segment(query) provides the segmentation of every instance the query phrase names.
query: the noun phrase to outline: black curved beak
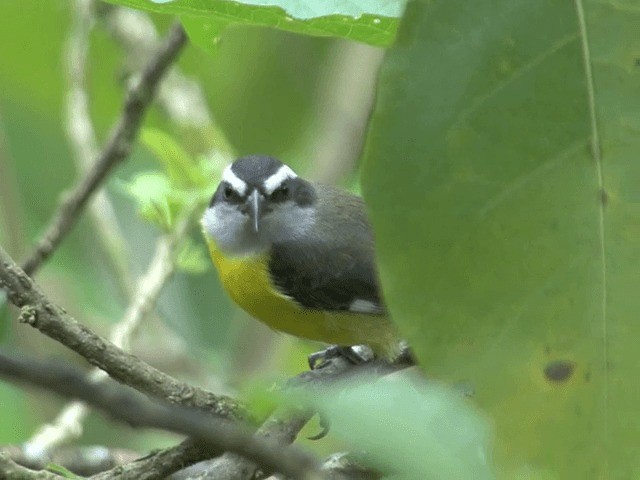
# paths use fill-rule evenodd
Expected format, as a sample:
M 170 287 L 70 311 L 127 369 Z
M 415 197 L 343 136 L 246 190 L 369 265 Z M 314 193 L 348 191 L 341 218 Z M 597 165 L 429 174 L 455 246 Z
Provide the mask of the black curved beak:
M 247 208 L 254 232 L 257 233 L 259 232 L 260 224 L 261 217 L 263 213 L 263 208 L 264 198 L 256 188 L 247 198 L 246 203 Z

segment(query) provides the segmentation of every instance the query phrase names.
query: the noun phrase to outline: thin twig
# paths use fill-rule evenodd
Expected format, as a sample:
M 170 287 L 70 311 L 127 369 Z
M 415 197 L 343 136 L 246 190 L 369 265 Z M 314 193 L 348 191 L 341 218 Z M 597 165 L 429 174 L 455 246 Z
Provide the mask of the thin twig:
M 296 479 L 309 480 L 323 478 L 318 471 L 318 462 L 312 457 L 292 447 L 285 449 L 275 442 L 254 437 L 251 431 L 229 421 L 214 418 L 204 412 L 152 400 L 130 388 L 111 382 L 94 383 L 87 379 L 83 371 L 63 364 L 26 358 L 8 354 L 0 351 L 0 375 L 22 382 L 37 386 L 67 397 L 78 398 L 103 411 L 113 418 L 135 427 L 157 428 L 193 437 L 213 452 L 231 451 L 257 462 L 262 468 L 282 473 Z
M 160 38 L 155 25 L 149 15 L 142 11 L 121 7 L 104 2 L 100 2 L 97 7 L 97 17 L 104 22 L 107 30 L 115 41 L 123 48 L 128 66 L 134 71 L 139 70 L 143 63 L 157 48 Z M 178 68 L 173 68 L 162 83 L 158 92 L 157 101 L 172 121 L 181 126 L 189 126 L 204 130 L 213 124 L 212 115 L 207 106 L 208 102 L 198 82 L 182 74 Z
M 345 41 L 336 41 L 332 49 L 332 54 L 322 79 L 315 104 L 317 111 L 314 118 L 313 136 L 310 140 L 311 159 L 309 164 L 313 170 L 309 173 L 314 179 L 323 183 L 336 183 L 353 171 L 360 157 L 368 123 L 374 105 L 376 80 L 385 50 L 367 45 Z
M 188 39 L 181 25 L 176 24 L 171 29 L 162 47 L 128 91 L 122 113 L 112 133 L 91 170 L 63 200 L 34 251 L 25 262 L 23 270 L 31 276 L 55 250 L 74 225 L 88 200 L 105 179 L 112 169 L 127 157 L 132 147 L 145 113 L 164 74 L 176 59 Z
M 51 302 L 29 276 L 24 273 L 0 246 L 0 288 L 4 288 L 11 303 L 22 309 L 20 321 L 28 324 L 82 356 L 92 364 L 104 370 L 114 379 L 151 396 L 161 398 L 180 405 L 197 407 L 225 418 L 237 418 L 242 416 L 243 410 L 235 400 L 229 397 L 215 394 L 179 381 L 168 375 L 152 367 L 135 356 L 120 349 L 112 343 L 96 334 L 70 316 L 65 310 Z
M 90 114 L 86 80 L 87 59 L 90 42 L 90 34 L 95 21 L 94 14 L 95 0 L 75 0 L 74 17 L 63 54 L 66 66 L 68 89 L 66 97 L 65 120 L 67 134 L 77 168 L 85 175 L 90 171 L 99 155 L 95 132 Z M 116 217 L 115 210 L 107 192 L 98 188 L 88 206 L 89 213 L 97 230 L 97 235 L 113 267 L 124 298 L 129 299 L 132 293 L 133 279 L 128 264 L 124 238 Z
M 163 287 L 175 271 L 175 254 L 177 245 L 185 236 L 190 223 L 188 215 L 186 220 L 179 222 L 174 231 L 160 237 L 157 242 L 155 252 L 146 273 L 140 278 L 132 302 L 125 312 L 121 320 L 111 329 L 110 340 L 116 346 L 126 351 L 130 350 L 130 341 L 139 324 L 154 306 Z M 43 425 L 25 445 L 25 451 L 32 456 L 38 457 L 45 453 L 53 450 L 65 443 L 81 436 L 83 428 L 82 423 L 90 411 L 87 405 L 81 402 L 75 401 L 65 407 L 50 424 Z M 107 376 L 103 370 L 95 369 L 89 374 L 92 381 L 96 382 L 105 380 Z

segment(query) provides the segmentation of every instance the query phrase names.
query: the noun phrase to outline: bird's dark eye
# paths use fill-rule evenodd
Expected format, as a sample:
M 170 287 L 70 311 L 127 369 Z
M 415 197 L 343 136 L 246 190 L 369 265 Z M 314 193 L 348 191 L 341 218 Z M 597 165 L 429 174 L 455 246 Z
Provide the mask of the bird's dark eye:
M 284 185 L 274 190 L 270 197 L 272 201 L 283 201 L 289 198 L 289 195 L 290 191 L 288 186 Z
M 222 190 L 222 198 L 225 202 L 234 203 L 240 203 L 242 200 L 240 194 L 236 191 L 229 185 L 225 185 Z

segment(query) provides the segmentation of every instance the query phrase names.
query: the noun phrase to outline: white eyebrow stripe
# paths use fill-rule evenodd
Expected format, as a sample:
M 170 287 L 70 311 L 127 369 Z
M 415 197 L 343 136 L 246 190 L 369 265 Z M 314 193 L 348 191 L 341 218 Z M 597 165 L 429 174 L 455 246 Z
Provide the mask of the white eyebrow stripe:
M 248 189 L 247 184 L 234 173 L 232 169 L 232 165 L 228 165 L 224 170 L 222 174 L 222 181 L 225 181 L 230 184 L 235 191 L 241 196 L 245 195 Z
M 277 172 L 272 175 L 265 180 L 263 185 L 264 189 L 267 194 L 271 194 L 277 188 L 288 178 L 296 178 L 297 174 L 287 165 L 282 165 Z

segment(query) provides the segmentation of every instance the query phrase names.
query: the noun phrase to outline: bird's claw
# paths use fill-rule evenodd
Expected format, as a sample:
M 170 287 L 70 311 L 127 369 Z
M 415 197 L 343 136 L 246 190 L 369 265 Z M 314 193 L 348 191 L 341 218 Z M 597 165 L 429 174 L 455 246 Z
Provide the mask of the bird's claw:
M 321 429 L 321 431 L 315 435 L 307 437 L 310 440 L 319 440 L 325 437 L 328 433 L 330 429 L 330 423 L 328 417 L 327 417 L 321 413 L 318 413 L 319 417 L 319 421 Z
M 344 358 L 354 365 L 359 365 L 372 360 L 374 356 L 372 350 L 368 347 L 363 345 L 347 346 L 331 345 L 324 350 L 310 354 L 308 358 L 309 367 L 312 370 L 319 368 L 326 364 L 330 359 L 340 357 Z

